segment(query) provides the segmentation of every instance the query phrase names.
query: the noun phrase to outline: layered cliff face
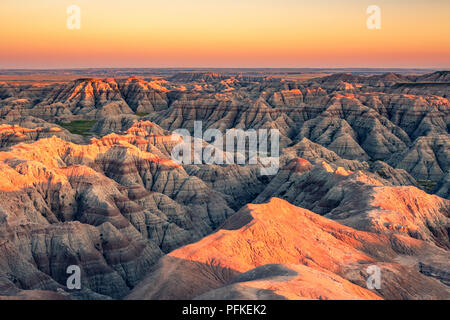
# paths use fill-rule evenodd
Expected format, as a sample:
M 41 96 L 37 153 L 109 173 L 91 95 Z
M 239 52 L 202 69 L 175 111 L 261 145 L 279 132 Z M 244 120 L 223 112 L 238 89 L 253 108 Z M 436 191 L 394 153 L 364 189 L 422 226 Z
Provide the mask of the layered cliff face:
M 448 135 L 433 135 L 434 136 L 419 137 L 410 148 L 401 153 L 395 155 L 388 161 L 396 167 L 406 170 L 412 174 L 416 179 L 438 181 L 450 170 L 450 140 Z
M 147 113 L 166 109 L 168 105 L 168 100 L 165 93 L 170 91 L 165 86 L 167 82 L 161 81 L 153 81 L 147 82 L 134 77 L 133 77 L 119 83 L 119 89 L 124 98 L 124 99 L 134 112 L 139 113 Z
M 0 120 L 0 149 L 2 149 L 22 142 L 29 143 L 41 139 L 56 136 L 66 141 L 69 141 L 77 143 L 83 143 L 84 139 L 78 135 L 70 133 L 69 131 L 59 126 L 31 116 L 15 118 L 13 120 Z
M 450 202 L 437 196 L 429 195 L 415 187 L 391 186 L 386 181 L 378 180 L 368 173 L 360 171 L 355 172 L 339 167 L 332 167 L 325 161 L 313 167 L 308 163 L 300 167 L 289 164 L 276 176 L 266 188 L 253 202 L 264 203 L 274 196 L 281 197 L 292 203 L 361 230 L 377 232 L 389 232 L 393 230 L 421 240 L 427 240 L 445 248 L 450 248 L 448 228 L 450 222 L 449 217 Z
M 28 267 L 7 269 L 0 268 L 0 273 L 8 279 L 13 279 L 17 289 L 47 289 L 65 285 L 66 269 L 69 265 L 79 265 L 83 271 L 83 284 L 94 293 L 87 296 L 96 298 L 95 293 L 116 298 L 122 297 L 142 278 L 146 271 L 163 254 L 212 232 L 223 221 L 233 213 L 221 195 L 210 188 L 198 178 L 188 175 L 184 169 L 171 161 L 141 150 L 120 137 L 112 135 L 85 145 L 69 143 L 58 138 L 44 139 L 29 145 L 20 144 L 0 154 L 2 177 L 0 187 L 0 204 L 1 238 L 9 248 L 3 256 L 5 262 L 14 257 L 28 263 Z M 41 281 L 31 282 L 26 279 L 33 273 L 46 275 L 50 284 Z
M 212 73 L 184 73 L 164 78 L 83 79 L 51 84 L 0 83 L 0 298 L 103 299 L 180 299 L 418 299 L 449 298 L 449 171 L 450 111 L 448 73 L 439 72 L 423 76 L 336 74 L 322 78 L 299 81 L 265 77 L 229 76 Z M 273 175 L 261 175 L 262 159 L 255 164 L 177 164 L 172 158 L 172 150 L 183 140 L 172 131 L 185 128 L 193 134 L 195 121 L 201 121 L 203 130 L 217 129 L 224 133 L 229 129 L 278 129 L 280 134 L 279 170 Z M 69 290 L 66 284 L 70 264 L 81 268 L 82 290 Z M 367 289 L 368 265 L 381 268 L 383 286 L 378 290 Z M 203 152 L 213 141 L 198 139 Z M 224 158 L 236 156 L 225 152 Z

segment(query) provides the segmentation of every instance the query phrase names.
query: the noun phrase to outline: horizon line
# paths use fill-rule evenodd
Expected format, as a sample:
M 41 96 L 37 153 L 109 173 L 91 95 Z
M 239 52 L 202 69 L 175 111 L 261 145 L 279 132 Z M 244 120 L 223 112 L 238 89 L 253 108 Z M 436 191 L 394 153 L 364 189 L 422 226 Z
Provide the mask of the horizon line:
M 37 71 L 60 70 L 91 70 L 95 69 L 99 70 L 104 69 L 114 70 L 135 69 L 163 69 L 167 70 L 188 69 L 206 69 L 204 70 L 213 69 L 223 70 L 232 69 L 241 69 L 256 70 L 260 69 L 297 70 L 366 70 L 383 70 L 388 69 L 405 70 L 409 70 L 413 69 L 418 70 L 431 70 L 448 71 L 446 69 L 450 70 L 450 67 L 379 67 L 280 67 L 272 66 L 270 67 L 72 67 L 50 68 L 41 67 L 35 68 L 0 68 L 0 71 L 25 71 L 32 70 Z

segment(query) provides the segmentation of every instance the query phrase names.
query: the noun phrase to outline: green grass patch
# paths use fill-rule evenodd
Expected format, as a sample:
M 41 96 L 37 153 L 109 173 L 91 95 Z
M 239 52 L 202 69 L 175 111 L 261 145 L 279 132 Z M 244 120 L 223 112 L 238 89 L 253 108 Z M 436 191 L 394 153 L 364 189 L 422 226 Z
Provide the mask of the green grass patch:
M 143 112 L 139 112 L 135 114 L 138 115 L 136 116 L 143 117 L 149 115 L 149 113 Z
M 96 122 L 96 120 L 78 120 L 68 123 L 59 123 L 60 126 L 66 129 L 71 133 L 85 136 L 89 135 L 89 133 L 92 128 Z

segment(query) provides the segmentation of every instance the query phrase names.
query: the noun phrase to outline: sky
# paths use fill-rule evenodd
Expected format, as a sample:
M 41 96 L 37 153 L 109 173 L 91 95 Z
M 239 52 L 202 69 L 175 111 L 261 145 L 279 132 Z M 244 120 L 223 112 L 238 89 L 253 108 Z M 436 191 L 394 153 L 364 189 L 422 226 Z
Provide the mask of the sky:
M 245 0 L 167 0 L 161 1 L 143 0 L 0 0 L 0 68 L 173 67 L 295 67 L 336 68 L 357 67 L 450 68 L 450 0 L 444 0 Z M 366 22 L 370 15 L 366 12 L 368 5 L 377 5 L 381 11 L 381 30 L 371 30 L 367 28 Z M 67 8 L 71 5 L 77 5 L 81 11 L 81 29 L 67 29 Z

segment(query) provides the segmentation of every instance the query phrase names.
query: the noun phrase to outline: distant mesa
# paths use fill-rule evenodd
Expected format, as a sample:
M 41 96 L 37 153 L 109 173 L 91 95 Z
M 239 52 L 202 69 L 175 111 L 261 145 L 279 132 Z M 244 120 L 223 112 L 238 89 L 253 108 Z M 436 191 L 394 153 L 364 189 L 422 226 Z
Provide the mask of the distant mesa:
M 169 81 L 184 82 L 197 82 L 204 81 L 202 82 L 218 81 L 227 79 L 227 77 L 223 75 L 218 73 L 208 72 L 187 72 L 185 73 L 179 73 L 173 76 L 168 79 Z

